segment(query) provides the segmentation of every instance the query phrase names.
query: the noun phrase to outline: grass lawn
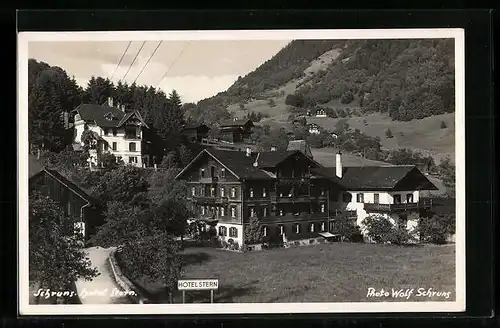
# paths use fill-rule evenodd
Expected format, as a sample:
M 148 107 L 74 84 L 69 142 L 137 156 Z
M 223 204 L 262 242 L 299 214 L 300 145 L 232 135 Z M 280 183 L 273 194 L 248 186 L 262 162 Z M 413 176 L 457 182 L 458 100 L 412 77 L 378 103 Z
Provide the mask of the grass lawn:
M 388 245 L 333 243 L 285 249 L 277 249 L 259 252 L 239 253 L 224 251 L 211 248 L 187 248 L 183 253 L 185 263 L 183 279 L 206 278 L 219 278 L 219 290 L 214 293 L 214 302 L 331 302 L 354 301 L 406 301 L 402 298 L 367 298 L 368 287 L 388 289 L 415 288 L 414 296 L 419 288 L 432 288 L 436 291 L 451 291 L 451 297 L 447 299 L 443 297 L 412 297 L 409 301 L 453 301 L 455 297 L 455 245 L 411 247 L 403 247 Z M 135 282 L 147 291 L 154 302 L 168 302 L 162 290 L 161 285 L 144 278 Z M 209 292 L 186 292 L 186 302 L 209 302 Z M 179 291 L 174 296 L 174 303 L 181 302 L 181 295 Z

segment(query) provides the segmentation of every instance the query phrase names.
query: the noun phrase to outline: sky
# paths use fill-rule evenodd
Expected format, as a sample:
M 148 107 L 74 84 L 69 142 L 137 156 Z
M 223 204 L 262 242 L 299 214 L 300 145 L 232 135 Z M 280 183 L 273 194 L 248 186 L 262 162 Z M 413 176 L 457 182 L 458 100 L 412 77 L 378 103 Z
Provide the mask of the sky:
M 183 102 L 195 102 L 212 96 L 227 89 L 237 80 L 238 76 L 244 76 L 272 57 L 292 40 L 231 40 L 161 41 L 150 41 L 133 41 L 126 52 L 129 41 L 59 41 L 29 42 L 28 49 L 29 57 L 64 69 L 69 75 L 74 77 L 79 85 L 85 87 L 91 76 L 110 78 L 115 83 L 121 79 L 130 84 L 135 80 L 137 84 L 158 87 L 169 94 L 174 88 L 180 95 Z M 123 61 L 117 66 L 124 52 Z

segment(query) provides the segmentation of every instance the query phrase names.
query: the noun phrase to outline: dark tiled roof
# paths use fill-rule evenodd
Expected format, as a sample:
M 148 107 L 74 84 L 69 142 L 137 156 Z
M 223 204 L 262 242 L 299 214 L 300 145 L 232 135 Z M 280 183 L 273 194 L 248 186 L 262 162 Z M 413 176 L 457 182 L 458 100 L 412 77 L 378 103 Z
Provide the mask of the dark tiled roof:
M 98 126 L 107 127 L 118 127 L 120 122 L 125 117 L 125 113 L 116 107 L 102 106 L 95 104 L 81 104 L 75 109 L 83 120 L 88 121 L 94 121 Z M 108 120 L 104 117 L 107 113 L 111 113 L 115 118 L 112 120 Z
M 388 167 L 378 166 L 346 167 L 343 168 L 341 183 L 344 187 L 350 190 L 391 190 L 397 187 L 400 182 L 405 178 L 410 175 L 416 176 L 419 180 L 415 185 L 424 190 L 435 190 L 435 186 L 414 166 L 410 165 L 402 165 L 398 166 L 386 166 Z M 322 167 L 324 168 L 313 169 L 316 173 L 323 176 L 336 178 L 336 171 L 335 167 Z
M 89 104 L 80 104 L 75 110 L 80 116 L 83 120 L 88 121 L 94 121 L 98 126 L 103 127 L 110 127 L 108 128 L 118 127 L 125 123 L 133 114 L 134 116 L 135 111 L 128 112 L 124 112 L 118 108 L 105 105 Z M 108 120 L 105 116 L 110 113 L 113 117 L 113 120 Z
M 251 156 L 247 156 L 245 151 L 240 151 L 223 150 L 215 149 L 207 149 L 207 151 L 234 173 L 241 178 L 264 179 L 268 179 L 271 177 L 258 167 L 254 167 L 253 164 L 257 156 L 254 152 Z M 261 160 L 263 153 L 259 156 L 259 165 Z
M 222 127 L 241 127 L 248 123 L 248 122 L 252 123 L 252 121 L 248 120 L 226 120 L 222 121 L 218 124 Z

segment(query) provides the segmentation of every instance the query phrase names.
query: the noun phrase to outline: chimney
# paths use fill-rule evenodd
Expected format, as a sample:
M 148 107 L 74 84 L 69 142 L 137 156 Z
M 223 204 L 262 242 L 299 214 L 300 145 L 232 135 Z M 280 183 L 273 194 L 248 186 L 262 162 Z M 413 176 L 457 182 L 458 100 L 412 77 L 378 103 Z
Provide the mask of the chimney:
M 247 147 L 246 150 L 246 156 L 249 157 L 250 157 L 252 152 L 250 147 Z
M 271 151 L 277 151 L 277 147 L 275 146 L 271 146 Z
M 253 164 L 254 167 L 257 167 L 258 165 L 258 159 L 260 155 L 260 153 L 258 153 L 255 161 Z
M 112 97 L 108 97 L 108 105 L 109 107 L 113 107 L 113 98 Z
M 338 178 L 342 178 L 342 163 L 341 152 L 339 151 L 336 155 L 336 175 Z

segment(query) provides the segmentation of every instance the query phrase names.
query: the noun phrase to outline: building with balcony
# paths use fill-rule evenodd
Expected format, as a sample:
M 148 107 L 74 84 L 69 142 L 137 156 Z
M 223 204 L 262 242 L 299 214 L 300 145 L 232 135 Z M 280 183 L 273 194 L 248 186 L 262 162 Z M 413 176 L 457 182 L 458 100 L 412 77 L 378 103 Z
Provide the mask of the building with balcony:
M 122 160 L 126 164 L 134 165 L 138 167 L 149 166 L 149 157 L 146 143 L 143 137 L 144 128 L 149 128 L 142 118 L 139 112 L 135 111 L 127 111 L 124 106 L 113 106 L 113 99 L 109 98 L 107 103 L 103 105 L 89 104 L 81 104 L 73 111 L 74 115 L 74 136 L 73 143 L 75 149 L 80 149 L 84 144 L 82 137 L 86 131 L 90 131 L 92 138 L 89 153 L 89 166 L 98 168 L 100 155 L 107 152 L 116 156 L 117 160 Z
M 363 220 L 371 215 L 382 215 L 389 219 L 393 224 L 405 227 L 410 230 L 416 227 L 423 212 L 429 210 L 432 206 L 432 201 L 420 198 L 420 191 L 438 190 L 417 167 L 410 165 L 376 166 L 343 167 L 341 153 L 336 154 L 335 166 L 318 168 L 313 170 L 318 175 L 337 178 L 347 191 L 341 194 L 337 201 L 341 209 L 356 211 L 357 217 L 357 224 L 363 229 Z
M 235 143 L 237 142 L 241 142 L 245 139 L 249 138 L 253 130 L 254 126 L 253 122 L 250 120 L 244 120 L 234 119 L 232 120 L 226 120 L 219 123 L 219 127 L 221 136 L 221 139 L 226 141 Z
M 271 242 L 276 241 L 304 239 L 320 237 L 322 233 L 327 235 L 330 224 L 338 210 L 332 207 L 344 189 L 338 182 L 338 178 L 319 176 L 313 173 L 313 170 L 322 166 L 299 150 L 254 152 L 249 149 L 245 151 L 236 151 L 209 149 L 204 149 L 175 177 L 188 182 L 188 196 L 190 209 L 195 215 L 192 219 L 215 223 L 218 237 L 228 243 L 230 239 L 240 245 L 245 245 L 245 231 L 253 217 L 258 217 L 264 240 Z

